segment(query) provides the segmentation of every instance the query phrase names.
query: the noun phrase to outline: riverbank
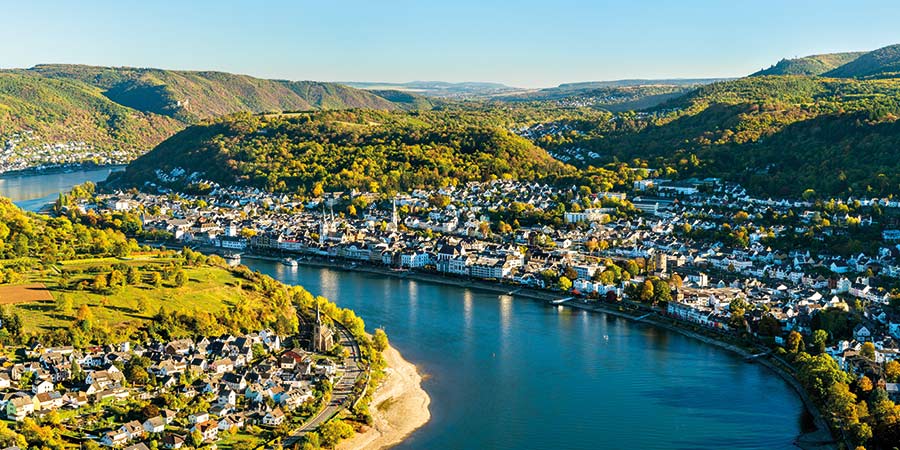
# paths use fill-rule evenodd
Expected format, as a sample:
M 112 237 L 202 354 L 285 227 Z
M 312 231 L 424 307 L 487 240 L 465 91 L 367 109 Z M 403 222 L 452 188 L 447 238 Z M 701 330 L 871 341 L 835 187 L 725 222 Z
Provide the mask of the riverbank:
M 316 267 L 322 267 L 337 270 L 342 270 L 386 276 L 402 279 L 448 285 L 462 288 L 475 289 L 503 295 L 511 295 L 543 301 L 549 301 L 562 298 L 562 294 L 511 284 L 505 284 L 493 281 L 468 279 L 453 276 L 409 271 L 398 271 L 387 268 L 367 265 L 353 265 L 346 262 L 331 261 L 317 258 L 297 259 L 298 264 Z M 279 262 L 284 258 L 251 254 L 244 254 L 243 258 Z M 211 249 L 201 248 L 200 251 L 207 252 L 214 252 L 222 249 Z
M 417 281 L 447 285 L 484 291 L 504 295 L 527 298 L 544 302 L 564 298 L 565 294 L 487 280 L 474 280 L 436 274 L 407 271 L 398 271 L 376 266 L 359 265 L 348 262 L 314 257 L 298 259 L 298 264 L 346 271 L 350 271 Z M 684 324 L 654 314 L 647 316 L 645 311 L 633 311 L 624 309 L 620 305 L 578 300 L 567 301 L 563 306 L 607 314 L 660 327 L 726 350 L 745 358 L 751 356 L 751 351 L 713 337 L 690 330 Z M 805 389 L 794 376 L 775 363 L 764 358 L 757 358 L 752 361 L 767 367 L 786 382 L 798 395 L 815 424 L 816 430 L 801 433 L 793 443 L 799 447 L 808 450 L 820 450 L 836 448 L 836 443 L 827 424 L 818 408 L 812 401 Z M 246 258 L 279 261 L 283 258 L 257 255 L 245 255 Z
M 800 448 L 807 450 L 820 450 L 836 448 L 836 442 L 823 416 L 802 385 L 794 376 L 775 363 L 765 358 L 757 358 L 752 361 L 761 364 L 772 371 L 789 384 L 801 399 L 807 411 L 812 417 L 816 430 L 801 433 L 794 443 Z M 573 301 L 568 303 L 564 306 L 594 312 L 598 312 L 644 323 L 683 335 L 732 352 L 744 358 L 750 358 L 753 354 L 746 349 L 712 337 L 689 330 L 675 322 L 656 316 L 641 317 L 599 302 L 587 303 Z
M 385 378 L 375 391 L 369 408 L 373 419 L 373 425 L 367 429 L 342 442 L 336 448 L 340 450 L 374 450 L 387 448 L 399 443 L 417 429 L 425 425 L 430 419 L 430 398 L 421 386 L 422 378 L 413 364 L 405 360 L 399 352 L 392 347 L 388 347 L 383 353 L 387 365 Z
M 39 175 L 50 175 L 54 174 L 103 169 L 109 169 L 115 171 L 124 170 L 127 164 L 97 164 L 90 162 L 79 163 L 42 167 L 33 167 L 21 169 L 17 169 L 0 172 L 0 178 Z

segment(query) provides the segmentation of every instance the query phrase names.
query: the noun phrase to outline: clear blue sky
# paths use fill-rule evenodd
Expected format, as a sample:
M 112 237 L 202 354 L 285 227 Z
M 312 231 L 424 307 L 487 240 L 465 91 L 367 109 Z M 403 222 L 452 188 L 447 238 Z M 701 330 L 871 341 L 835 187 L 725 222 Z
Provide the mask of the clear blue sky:
M 827 52 L 871 49 L 900 42 L 900 0 L 758 0 L 748 1 L 654 0 L 583 1 L 571 0 L 415 0 L 235 1 L 225 0 L 89 1 L 0 0 L 4 19 L 0 31 L 0 68 L 27 67 L 41 63 L 73 63 L 199 70 L 212 69 L 275 78 L 332 81 L 495 81 L 523 87 L 551 86 L 564 82 L 637 78 L 741 76 L 767 66 L 782 58 Z

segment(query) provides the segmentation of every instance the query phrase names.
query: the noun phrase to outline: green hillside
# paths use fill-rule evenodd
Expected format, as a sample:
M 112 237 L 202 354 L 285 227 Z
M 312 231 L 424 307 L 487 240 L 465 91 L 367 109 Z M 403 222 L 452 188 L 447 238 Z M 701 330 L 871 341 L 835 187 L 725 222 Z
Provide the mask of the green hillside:
M 639 110 L 655 107 L 667 101 L 681 96 L 703 85 L 719 81 L 715 79 L 675 79 L 671 80 L 626 80 L 561 84 L 556 87 L 524 92 L 516 92 L 496 97 L 496 99 L 511 102 L 549 102 L 569 106 L 590 106 L 615 111 Z
M 396 103 L 370 92 L 332 83 L 301 81 L 268 80 L 219 72 L 193 72 L 152 69 L 116 68 L 74 65 L 40 65 L 30 69 L 0 70 L 0 147 L 13 148 L 0 158 L 0 172 L 49 164 L 66 164 L 91 161 L 102 163 L 126 162 L 144 153 L 186 126 L 204 119 L 241 111 L 268 112 L 358 108 L 384 110 L 431 108 L 431 103 L 411 94 L 404 94 L 401 98 L 389 91 L 382 94 L 398 99 Z
M 824 74 L 823 76 L 849 78 L 892 77 L 900 76 L 900 44 L 881 48 L 864 54 L 854 60 L 832 70 Z
M 105 97 L 100 89 L 72 80 L 55 80 L 25 73 L 0 72 L 0 136 L 8 136 L 28 130 L 45 142 L 83 141 L 94 146 L 101 152 L 121 150 L 136 154 L 150 148 L 184 126 L 180 122 L 172 118 L 139 111 L 121 105 Z
M 756 72 L 750 76 L 782 75 L 805 75 L 816 76 L 837 68 L 856 59 L 866 52 L 845 52 L 843 53 L 835 53 L 815 55 L 792 59 L 783 59 L 774 65 L 766 69 Z
M 641 116 L 622 114 L 616 120 L 584 129 L 578 140 L 559 142 L 549 139 L 541 144 L 553 151 L 560 146 L 574 146 L 597 153 L 600 157 L 586 162 L 595 164 L 616 160 L 649 159 L 652 166 L 669 168 L 668 173 L 684 176 L 717 176 L 742 182 L 757 193 L 772 195 L 798 195 L 810 188 L 822 195 L 856 195 L 879 196 L 900 193 L 900 159 L 898 153 L 900 138 L 900 81 L 886 79 L 872 80 L 834 79 L 798 76 L 762 76 L 729 81 L 706 86 L 687 96 L 662 106 L 660 113 Z
M 182 167 L 187 173 L 200 172 L 205 178 L 227 185 L 236 184 L 254 186 L 271 190 L 309 192 L 319 183 L 332 190 L 404 190 L 501 177 L 531 179 L 550 178 L 574 173 L 574 169 L 556 161 L 540 148 L 504 129 L 471 123 L 454 123 L 441 115 L 397 113 L 370 111 L 335 111 L 284 115 L 256 116 L 241 114 L 189 128 L 164 142 L 151 152 L 133 162 L 115 183 L 125 185 L 141 185 L 145 182 L 160 183 L 155 171 L 169 172 Z
M 117 68 L 76 65 L 40 65 L 27 70 L 49 78 L 75 79 L 102 89 L 111 100 L 134 109 L 174 117 L 186 122 L 242 111 L 254 112 L 357 108 L 378 109 L 397 109 L 393 103 L 369 92 L 337 84 L 306 81 L 267 80 L 243 75 L 209 71 L 199 72 L 121 67 Z

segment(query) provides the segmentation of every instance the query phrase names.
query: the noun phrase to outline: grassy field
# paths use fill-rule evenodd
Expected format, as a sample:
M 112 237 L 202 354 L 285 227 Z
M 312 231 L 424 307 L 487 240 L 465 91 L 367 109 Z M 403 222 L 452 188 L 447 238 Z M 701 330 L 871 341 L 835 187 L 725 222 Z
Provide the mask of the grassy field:
M 221 440 L 217 442 L 217 448 L 224 450 L 230 450 L 236 447 L 243 448 L 257 448 L 271 438 L 270 434 L 265 430 L 263 435 L 254 435 L 246 430 L 242 430 L 237 433 L 229 435 L 220 434 Z
M 104 259 L 71 261 L 61 264 L 65 269 L 78 268 L 86 271 L 93 266 L 107 267 L 111 264 L 123 264 L 145 266 L 142 270 L 144 282 L 138 285 L 121 287 L 104 293 L 96 293 L 89 289 L 79 290 L 61 287 L 59 274 L 52 270 L 30 274 L 28 284 L 43 283 L 47 287 L 43 292 L 53 297 L 23 302 L 9 301 L 11 310 L 19 314 L 25 331 L 30 332 L 71 326 L 80 305 L 88 305 L 96 323 L 114 327 L 149 320 L 162 306 L 168 310 L 217 312 L 246 299 L 251 295 L 240 288 L 239 279 L 227 270 L 209 266 L 183 268 L 188 280 L 184 286 L 176 288 L 172 281 L 164 281 L 162 287 L 156 288 L 148 284 L 149 266 L 166 264 L 170 260 L 153 258 L 124 260 L 113 258 Z M 57 300 L 63 295 L 72 301 L 69 311 L 59 311 Z M 95 274 L 82 273 L 71 277 L 75 281 L 84 280 L 90 282 Z M 22 291 L 24 284 L 4 287 L 12 292 Z M 0 292 L 3 303 L 7 303 L 6 297 Z

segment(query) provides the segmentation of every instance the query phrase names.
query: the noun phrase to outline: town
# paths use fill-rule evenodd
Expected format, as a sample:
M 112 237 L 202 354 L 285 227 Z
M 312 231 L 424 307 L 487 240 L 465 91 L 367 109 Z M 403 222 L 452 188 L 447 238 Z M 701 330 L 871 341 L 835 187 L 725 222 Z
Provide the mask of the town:
M 174 449 L 230 442 L 230 448 L 239 448 L 241 435 L 286 437 L 304 423 L 302 419 L 318 411 L 326 404 L 346 407 L 360 371 L 355 367 L 356 361 L 344 354 L 343 347 L 353 347 L 351 336 L 346 332 L 341 338 L 334 326 L 317 314 L 315 321 L 302 328 L 300 334 L 286 337 L 265 330 L 241 336 L 228 335 L 178 339 L 166 342 L 132 343 L 128 341 L 79 349 L 70 346 L 46 347 L 37 342 L 15 351 L 22 354 L 15 361 L 5 359 L 0 375 L 2 409 L 9 420 L 25 423 L 26 429 L 39 426 L 33 420 L 65 427 L 64 439 L 90 444 L 139 450 L 160 447 Z
M 494 281 L 516 288 L 562 291 L 561 299 L 578 298 L 590 301 L 648 303 L 663 307 L 663 314 L 713 330 L 747 333 L 782 347 L 793 332 L 819 342 L 844 371 L 878 380 L 891 396 L 897 399 L 897 361 L 900 344 L 900 317 L 896 310 L 900 265 L 900 232 L 897 228 L 898 200 L 853 198 L 837 201 L 753 199 L 741 186 L 716 179 L 673 181 L 653 177 L 652 169 L 627 192 L 592 192 L 510 180 L 500 180 L 390 196 L 359 192 L 322 193 L 311 201 L 252 189 L 222 187 L 182 172 L 159 174 L 161 179 L 186 178 L 206 191 L 204 195 L 179 193 L 160 188 L 160 194 L 125 192 L 67 199 L 60 212 L 74 212 L 93 221 L 133 221 L 146 239 L 218 252 L 236 261 L 242 254 L 278 257 L 288 266 L 307 261 L 343 262 L 347 267 L 378 267 L 388 271 Z M 844 244 L 875 235 L 875 245 L 848 247 Z M 825 329 L 825 338 L 813 332 Z
M 98 149 L 89 143 L 78 141 L 57 141 L 45 139 L 28 130 L 4 136 L 0 133 L 0 173 L 25 170 L 38 171 L 53 168 L 72 167 L 82 165 L 115 165 L 127 163 L 133 158 L 135 152 L 118 149 Z

